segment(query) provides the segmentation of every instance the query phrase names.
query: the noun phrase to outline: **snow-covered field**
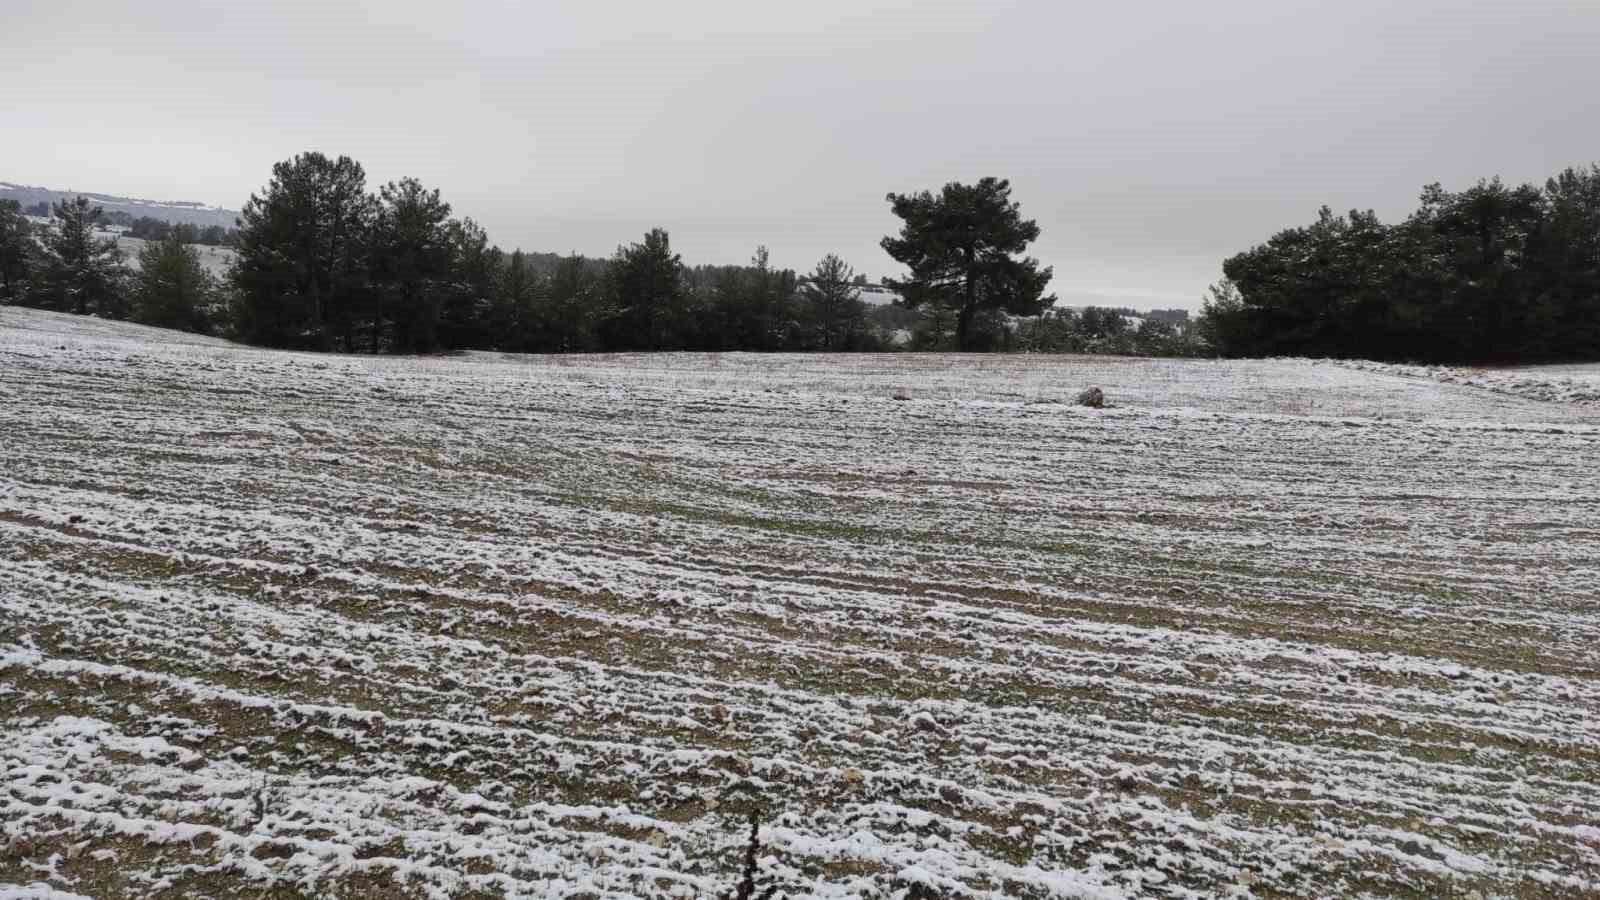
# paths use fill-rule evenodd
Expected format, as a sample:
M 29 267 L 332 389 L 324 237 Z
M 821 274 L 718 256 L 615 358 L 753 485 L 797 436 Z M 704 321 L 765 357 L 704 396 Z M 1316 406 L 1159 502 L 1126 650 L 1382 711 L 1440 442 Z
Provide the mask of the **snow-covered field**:
M 1441 366 L 1402 365 L 1353 361 L 1340 364 L 1359 370 L 1407 377 L 1432 379 L 1442 383 L 1465 385 L 1527 399 L 1568 403 L 1590 404 L 1600 408 L 1600 364 L 1553 365 L 1499 368 L 1464 368 Z
M 189 244 L 197 253 L 202 266 L 215 277 L 224 278 L 235 257 L 235 252 L 232 248 L 199 244 Z M 125 261 L 131 269 L 137 271 L 140 267 L 140 254 L 148 241 L 124 235 L 116 236 L 118 246 L 123 252 Z
M 735 885 L 752 808 L 760 810 L 759 873 L 788 896 L 1003 897 L 1287 896 L 1548 897 L 1600 894 L 1600 410 L 1404 374 L 1317 363 L 934 356 L 799 357 L 727 356 L 381 359 L 272 353 L 129 326 L 0 308 L 0 896 L 714 897 Z M 1118 408 L 1093 412 L 1063 402 L 1094 382 Z

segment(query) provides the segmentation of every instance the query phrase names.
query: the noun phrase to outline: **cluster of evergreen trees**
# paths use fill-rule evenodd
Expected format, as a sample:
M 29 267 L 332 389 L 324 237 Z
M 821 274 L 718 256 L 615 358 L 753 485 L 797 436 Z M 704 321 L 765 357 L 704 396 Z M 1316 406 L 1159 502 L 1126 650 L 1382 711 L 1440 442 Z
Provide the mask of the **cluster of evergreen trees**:
M 375 353 L 422 353 L 462 348 L 531 352 L 688 350 L 845 351 L 887 349 L 911 334 L 913 349 L 1044 349 L 1049 342 L 1018 343 L 1014 316 L 1038 315 L 1055 301 L 1042 292 L 1052 273 L 1032 259 L 1014 258 L 1039 234 L 1036 223 L 1021 218 L 1007 182 L 990 178 L 973 185 L 947 184 L 941 192 L 887 196 L 906 226 L 882 245 L 912 273 L 888 284 L 905 298 L 898 306 L 868 306 L 860 297 L 866 280 L 835 254 L 828 254 L 807 274 L 773 267 L 763 246 L 746 266 L 687 266 L 672 249 L 668 232 L 656 228 L 607 259 L 500 251 L 472 219 L 454 218 L 450 205 L 415 179 L 401 179 L 369 192 L 360 163 L 313 152 L 276 164 L 265 188 L 244 204 L 236 231 L 203 234 L 192 228 L 134 219 L 135 236 L 150 238 L 137 274 L 130 272 L 114 242 L 95 235 L 107 216 L 83 198 L 54 206 L 52 227 L 33 233 L 18 209 L 3 209 L 0 301 L 228 334 L 243 341 L 272 347 Z M 236 250 L 233 265 L 221 283 L 207 274 L 190 242 L 224 240 Z
M 57 202 L 52 209 L 53 227 L 35 230 L 15 201 L 0 201 L 0 302 L 110 318 L 129 318 L 153 325 L 202 332 L 213 330 L 212 316 L 220 297 L 215 279 L 204 269 L 197 251 L 174 232 L 164 240 L 147 243 L 141 251 L 139 271 L 131 271 L 115 240 L 98 236 L 105 213 L 82 196 L 74 200 Z
M 350 352 L 411 353 L 470 348 L 528 352 L 660 350 L 865 350 L 885 347 L 885 330 L 873 321 L 860 297 L 860 279 L 844 261 L 830 253 L 807 275 L 773 267 L 763 247 L 748 266 L 685 266 L 664 230 L 653 230 L 609 259 L 500 251 L 473 220 L 452 218 L 450 205 L 413 178 L 367 190 L 363 168 L 350 158 L 307 153 L 275 166 L 269 184 L 243 207 L 238 231 L 206 235 L 195 228 L 135 220 L 136 235 L 149 239 L 133 272 L 115 241 L 97 234 L 110 218 L 86 198 L 54 204 L 50 228 L 34 228 L 14 201 L 0 202 L 0 302 L 218 333 L 265 346 Z M 202 237 L 229 241 L 237 250 L 233 267 L 220 282 L 205 270 L 192 244 Z
M 1286 230 L 1223 263 L 1226 280 L 1214 286 L 1199 325 L 1214 351 L 1231 356 L 1297 355 L 1449 363 L 1523 362 L 1600 359 L 1600 167 L 1565 170 L 1541 187 L 1510 187 L 1495 179 L 1455 193 L 1433 184 L 1423 189 L 1419 208 L 1401 223 L 1385 225 L 1370 211 L 1337 216 L 1324 206 L 1315 224 Z
M 591 351 L 868 349 L 882 342 L 869 328 L 850 266 L 830 254 L 808 277 L 772 267 L 763 247 L 748 266 L 688 268 L 671 248 L 668 232 L 656 228 L 606 261 L 500 251 L 473 220 L 452 218 L 450 205 L 415 179 L 402 179 L 368 192 L 362 167 L 350 158 L 307 153 L 276 165 L 264 192 L 252 196 L 241 212 L 228 321 L 239 338 L 267 346 L 377 353 L 413 353 L 465 348 L 536 352 Z
M 1384 224 L 1370 211 L 1337 216 L 1324 206 L 1316 223 L 1282 231 L 1263 244 L 1228 259 L 1197 321 L 1169 310 L 1055 309 L 1048 268 L 1020 255 L 1039 234 L 999 179 L 886 198 L 904 226 L 881 244 L 910 274 L 884 283 L 901 296 L 894 306 L 862 303 L 862 278 L 832 253 L 806 275 L 773 267 L 761 246 L 747 266 L 685 266 L 666 232 L 656 228 L 607 259 L 500 251 L 473 220 L 455 218 L 437 191 L 405 178 L 369 192 L 362 166 L 349 158 L 307 153 L 275 165 L 267 186 L 244 206 L 237 231 L 132 220 L 136 233 L 149 239 L 134 273 L 113 241 L 96 235 L 106 216 L 83 197 L 53 205 L 51 227 L 36 230 L 14 201 L 0 201 L 0 301 L 228 335 L 267 347 L 407 354 L 469 348 L 529 352 L 701 350 L 844 351 L 888 348 L 1243 356 L 1299 355 L 1439 362 L 1519 362 L 1600 359 L 1600 166 L 1566 170 L 1540 187 L 1485 181 L 1456 194 L 1434 184 L 1424 189 L 1419 209 L 1399 224 Z M 235 246 L 235 264 L 221 281 L 208 274 L 192 244 L 211 240 Z

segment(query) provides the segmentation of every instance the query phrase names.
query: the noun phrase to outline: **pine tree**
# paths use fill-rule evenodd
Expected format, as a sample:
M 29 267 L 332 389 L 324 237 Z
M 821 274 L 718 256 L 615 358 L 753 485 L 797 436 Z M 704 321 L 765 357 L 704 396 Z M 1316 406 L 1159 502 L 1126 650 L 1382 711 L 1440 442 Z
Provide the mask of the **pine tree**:
M 361 165 L 345 155 L 335 159 L 310 151 L 275 165 L 262 195 L 253 194 L 240 213 L 235 265 L 229 276 L 236 293 L 231 325 L 241 339 L 270 346 L 354 351 L 359 331 L 372 327 L 372 340 L 377 342 L 377 311 L 373 308 L 368 267 L 371 230 L 376 213 L 375 200 L 365 191 L 365 174 Z
M 772 269 L 768 247 L 758 246 L 743 279 L 744 290 L 735 325 L 735 346 L 740 350 L 771 351 L 784 349 L 788 318 L 787 302 L 793 293 L 792 288 L 786 289 L 782 272 Z
M 892 258 L 911 269 L 910 277 L 902 280 L 886 279 L 884 284 L 898 291 L 909 308 L 931 305 L 954 311 L 957 348 L 968 350 L 974 336 L 973 324 L 980 310 L 994 310 L 1020 316 L 1036 316 L 1055 302 L 1055 296 L 1043 294 L 1053 272 L 1033 258 L 1014 259 L 1041 233 L 1035 221 L 1021 219 L 1019 204 L 1011 200 L 1009 181 L 990 177 L 970 186 L 953 182 L 945 185 L 938 197 L 928 192 L 886 195 L 895 215 L 905 222 L 898 237 L 886 236 L 880 244 Z
M 847 348 L 853 335 L 859 334 L 864 321 L 864 309 L 852 268 L 836 255 L 829 253 L 819 261 L 801 292 L 807 305 L 816 338 L 816 345 L 826 351 Z
M 126 293 L 127 270 L 115 239 L 103 239 L 96 236 L 96 227 L 104 216 L 103 208 L 91 205 L 87 197 L 79 196 L 72 200 L 58 202 L 52 207 L 53 224 L 46 230 L 36 286 L 30 293 L 31 302 L 46 308 L 83 314 L 91 313 L 112 318 L 123 318 L 127 312 Z
M 31 224 L 23 214 L 20 203 L 14 200 L 0 200 L 0 303 L 16 303 L 23 299 L 31 267 L 37 254 Z
M 643 242 L 619 249 L 609 265 L 607 275 L 609 299 L 615 312 L 606 324 L 608 349 L 657 351 L 680 349 L 684 314 L 683 265 L 680 257 L 671 252 L 669 233 L 658 227 L 647 233 Z
M 405 353 L 431 352 L 439 347 L 441 322 L 452 269 L 452 248 L 448 226 L 451 206 L 440 199 L 438 190 L 428 191 L 417 179 L 407 178 L 384 185 L 379 192 L 378 206 L 370 241 L 370 257 L 376 306 L 371 317 L 371 350 L 375 353 L 384 349 L 384 333 L 392 326 L 392 350 Z
M 165 240 L 147 243 L 140 254 L 140 270 L 137 276 L 133 307 L 133 318 L 141 323 L 208 334 L 211 329 L 211 309 L 215 295 L 215 279 L 205 269 L 195 248 L 184 243 L 175 230 Z
M 1551 336 L 1547 356 L 1555 358 L 1593 358 L 1600 353 L 1600 165 L 1591 164 L 1587 169 L 1568 168 L 1546 182 L 1545 192 L 1551 214 L 1534 264 L 1543 277 L 1538 294 L 1545 330 Z
M 491 324 L 494 336 L 493 344 L 500 349 L 515 352 L 536 352 L 544 348 L 546 307 L 542 281 L 529 265 L 525 254 L 520 250 L 515 250 L 496 274 L 493 310 Z
M 447 349 L 487 348 L 497 346 L 500 336 L 491 333 L 496 276 L 503 263 L 503 251 L 490 245 L 485 230 L 471 219 L 449 221 L 445 231 L 449 252 L 441 318 L 441 345 Z
M 597 348 L 596 324 L 610 315 L 600 280 L 584 257 L 571 253 L 558 261 L 547 285 L 547 304 L 543 320 L 545 327 L 540 349 L 558 352 L 580 352 Z

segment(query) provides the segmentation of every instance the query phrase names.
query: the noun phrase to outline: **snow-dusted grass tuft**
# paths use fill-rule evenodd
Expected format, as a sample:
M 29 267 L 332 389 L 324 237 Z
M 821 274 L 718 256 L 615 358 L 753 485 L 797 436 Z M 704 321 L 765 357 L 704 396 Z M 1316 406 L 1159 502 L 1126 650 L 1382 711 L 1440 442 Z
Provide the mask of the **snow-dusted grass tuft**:
M 114 323 L 0 307 L 0 896 L 715 897 L 740 888 L 792 897 L 1596 896 L 1600 890 L 1600 412 L 1591 404 L 1412 373 L 1297 360 L 1240 362 L 949 356 L 636 356 L 383 359 L 274 353 Z M 1092 383 L 1115 409 L 1072 405 Z

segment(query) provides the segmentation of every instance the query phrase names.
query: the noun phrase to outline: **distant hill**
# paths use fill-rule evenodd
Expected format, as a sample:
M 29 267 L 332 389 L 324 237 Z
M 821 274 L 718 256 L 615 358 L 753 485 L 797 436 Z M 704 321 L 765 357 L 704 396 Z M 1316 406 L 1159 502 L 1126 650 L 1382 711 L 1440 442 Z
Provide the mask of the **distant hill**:
M 42 187 L 29 186 L 0 181 L 0 199 L 15 199 L 25 208 L 42 202 L 49 204 L 83 195 L 109 212 L 123 212 L 135 218 L 145 216 L 177 224 L 189 224 L 204 228 L 211 226 L 234 227 L 238 211 L 186 201 L 166 202 L 132 198 L 86 191 L 58 191 Z

